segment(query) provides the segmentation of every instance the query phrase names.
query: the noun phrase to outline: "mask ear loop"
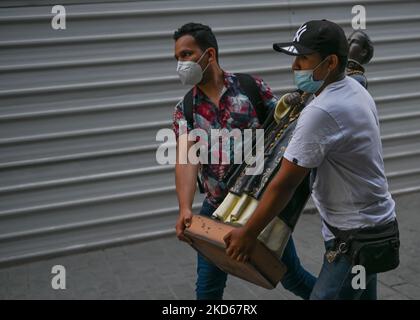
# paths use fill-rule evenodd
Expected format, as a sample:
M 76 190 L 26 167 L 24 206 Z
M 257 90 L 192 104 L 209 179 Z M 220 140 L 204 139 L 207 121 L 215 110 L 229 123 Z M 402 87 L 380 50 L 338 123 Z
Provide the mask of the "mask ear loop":
M 204 73 L 206 71 L 210 64 L 210 61 L 202 72 Z
M 314 71 L 322 64 L 325 62 L 325 61 L 329 56 L 325 57 L 313 70 Z
M 329 69 L 326 76 L 321 80 L 314 80 L 313 77 L 313 73 L 321 64 L 325 62 L 325 61 L 328 57 L 329 56 L 325 57 L 313 70 L 312 75 L 312 80 L 317 81 L 325 81 L 325 80 L 329 75 L 331 71 Z
M 205 51 L 197 61 L 196 63 L 198 64 L 206 53 L 208 52 L 208 49 L 205 50 Z M 210 63 L 209 61 L 207 65 L 202 71 L 204 73 L 206 71 L 210 64 Z

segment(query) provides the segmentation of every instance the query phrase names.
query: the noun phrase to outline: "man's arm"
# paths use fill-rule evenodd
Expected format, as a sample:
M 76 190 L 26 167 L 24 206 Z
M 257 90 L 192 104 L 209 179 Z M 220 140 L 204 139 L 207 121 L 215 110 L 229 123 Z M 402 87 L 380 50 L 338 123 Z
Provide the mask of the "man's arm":
M 268 223 L 280 212 L 284 209 L 294 193 L 296 189 L 309 172 L 310 168 L 318 168 L 322 163 L 329 152 L 332 149 L 345 138 L 339 126 L 335 120 L 327 111 L 312 104 L 309 108 L 308 105 L 301 113 L 294 131 L 293 136 L 286 149 L 282 160 L 281 167 L 279 171 L 270 183 L 264 193 L 255 212 L 244 227 L 237 229 L 227 235 L 225 241 L 227 245 L 227 254 L 232 257 L 240 261 L 244 261 L 250 253 L 256 242 L 256 238 Z
M 280 170 L 269 184 L 254 213 L 248 221 L 243 227 L 234 230 L 225 236 L 225 240 L 227 247 L 226 252 L 230 257 L 239 261 L 243 261 L 247 260 L 252 250 L 256 243 L 256 239 L 260 233 L 273 218 L 286 207 L 296 189 L 307 175 L 311 169 L 298 166 L 284 158 L 283 158 Z
M 194 141 L 187 141 L 187 134 L 181 134 L 177 140 L 176 153 L 175 178 L 176 190 L 179 206 L 179 216 L 176 225 L 176 233 L 179 240 L 190 242 L 184 235 L 185 227 L 188 227 L 191 222 L 192 214 L 192 206 L 196 189 L 196 184 L 199 164 L 190 164 L 187 159 L 187 164 L 181 164 L 179 160 L 181 154 L 188 155 L 188 150 L 194 143 Z

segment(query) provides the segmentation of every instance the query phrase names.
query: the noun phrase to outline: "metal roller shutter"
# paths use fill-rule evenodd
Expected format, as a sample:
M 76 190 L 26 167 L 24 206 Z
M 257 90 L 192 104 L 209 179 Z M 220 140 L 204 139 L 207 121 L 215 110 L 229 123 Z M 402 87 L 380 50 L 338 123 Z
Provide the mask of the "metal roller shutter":
M 229 71 L 253 73 L 263 77 L 279 96 L 292 88 L 291 58 L 274 53 L 270 47 L 273 42 L 290 38 L 300 24 L 308 19 L 327 18 L 341 24 L 347 33 L 351 32 L 351 9 L 356 1 L 265 1 L 257 4 L 253 1 L 141 1 L 80 4 L 80 1 L 64 1 L 67 12 L 67 30 L 51 29 L 51 1 L 38 1 L 36 6 L 28 6 L 29 1 L 15 1 L 13 7 L 0 7 L 0 110 L 0 264 L 10 263 L 153 238 L 172 234 L 177 210 L 172 166 L 157 166 L 155 158 L 157 129 L 170 127 L 173 107 L 186 91 L 179 83 L 175 73 L 172 32 L 185 22 L 198 21 L 211 25 L 218 37 L 222 67 Z M 367 11 L 367 30 L 375 45 L 375 56 L 368 68 L 369 90 L 376 100 L 381 119 L 383 145 L 389 183 L 394 194 L 420 191 L 420 95 L 419 91 L 420 69 L 420 1 L 363 1 Z M 199 207 L 199 195 L 194 208 Z M 3 6 L 12 5 L 6 1 Z

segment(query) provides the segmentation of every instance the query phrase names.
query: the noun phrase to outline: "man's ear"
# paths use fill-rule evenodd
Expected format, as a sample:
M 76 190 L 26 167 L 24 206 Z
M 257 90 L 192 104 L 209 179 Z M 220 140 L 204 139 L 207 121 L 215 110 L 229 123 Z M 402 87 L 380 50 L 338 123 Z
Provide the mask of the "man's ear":
M 217 61 L 216 56 L 216 52 L 215 48 L 210 47 L 210 48 L 207 49 L 209 54 L 209 60 L 208 58 L 209 63 L 212 63 Z
M 337 55 L 334 54 L 330 56 L 329 62 L 328 69 L 330 72 L 337 68 L 339 64 L 339 59 Z

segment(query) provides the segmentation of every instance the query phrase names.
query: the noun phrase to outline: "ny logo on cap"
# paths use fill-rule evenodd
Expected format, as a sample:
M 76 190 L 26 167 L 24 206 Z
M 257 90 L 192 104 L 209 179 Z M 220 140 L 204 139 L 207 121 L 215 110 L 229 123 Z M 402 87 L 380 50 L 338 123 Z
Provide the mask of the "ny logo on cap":
M 302 25 L 297 31 L 293 39 L 293 42 L 299 42 L 300 40 L 301 35 L 307 30 L 306 24 L 304 25 Z

